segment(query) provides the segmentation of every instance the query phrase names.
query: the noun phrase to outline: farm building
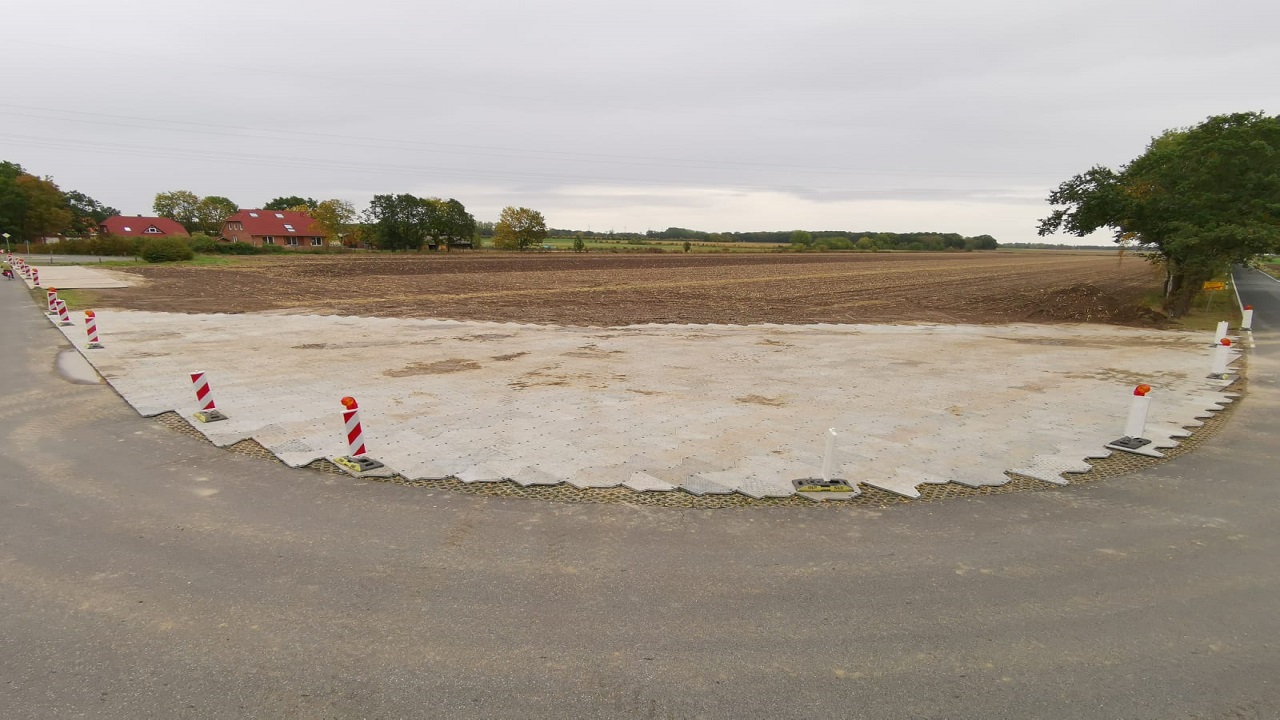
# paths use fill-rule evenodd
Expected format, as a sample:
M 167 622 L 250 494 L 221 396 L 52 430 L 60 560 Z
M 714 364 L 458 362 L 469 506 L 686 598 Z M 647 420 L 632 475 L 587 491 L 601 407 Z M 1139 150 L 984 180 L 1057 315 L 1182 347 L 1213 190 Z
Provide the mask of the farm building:
M 252 209 L 245 209 L 237 212 L 224 220 L 220 235 L 221 240 L 229 242 L 242 242 L 256 246 L 275 245 L 297 249 L 307 247 L 324 247 L 327 238 L 320 226 L 306 212 L 285 210 L 281 211 Z
M 123 237 L 187 237 L 190 235 L 183 226 L 176 221 L 168 218 L 139 216 L 115 216 L 107 218 L 99 225 L 99 234 Z

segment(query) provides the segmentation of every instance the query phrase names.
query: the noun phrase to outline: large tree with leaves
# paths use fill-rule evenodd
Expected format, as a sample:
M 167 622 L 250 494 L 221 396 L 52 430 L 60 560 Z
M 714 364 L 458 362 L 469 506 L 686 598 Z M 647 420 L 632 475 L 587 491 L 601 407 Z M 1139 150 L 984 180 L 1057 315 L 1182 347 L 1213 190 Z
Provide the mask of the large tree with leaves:
M 304 207 L 309 211 L 317 209 L 320 203 L 313 198 L 297 196 L 289 196 L 285 197 L 278 197 L 265 204 L 262 209 L 277 211 L 292 210 Z
M 499 248 L 524 250 L 528 247 L 539 244 L 546 239 L 548 231 L 545 220 L 541 213 L 529 208 L 508 206 L 502 210 L 498 224 L 495 228 L 494 245 Z
M 117 209 L 105 205 L 86 194 L 74 190 L 65 192 L 67 205 L 72 215 L 70 230 L 81 235 L 96 231 L 99 226 L 106 218 L 121 214 Z
M 409 194 L 391 195 L 374 195 L 369 207 L 365 212 L 366 221 L 370 226 L 373 243 L 381 249 L 400 250 L 419 250 L 430 235 L 430 209 L 427 201 Z
M 1153 139 L 1143 154 L 1117 171 L 1100 165 L 1061 184 L 1047 199 L 1059 208 L 1040 222 L 1039 235 L 1062 231 L 1081 236 L 1103 229 L 1111 229 L 1118 244 L 1134 243 L 1163 265 L 1166 275 L 1164 308 L 1173 318 L 1185 314 L 1202 283 L 1236 263 L 1245 262 L 1258 255 L 1280 250 L 1280 117 L 1250 112 L 1215 116 L 1192 128 L 1171 130 Z
M 313 219 L 316 231 L 327 238 L 329 243 L 340 242 L 344 244 L 356 241 L 355 232 L 353 225 L 357 218 L 354 206 L 349 202 L 338 199 L 320 201 L 310 214 Z

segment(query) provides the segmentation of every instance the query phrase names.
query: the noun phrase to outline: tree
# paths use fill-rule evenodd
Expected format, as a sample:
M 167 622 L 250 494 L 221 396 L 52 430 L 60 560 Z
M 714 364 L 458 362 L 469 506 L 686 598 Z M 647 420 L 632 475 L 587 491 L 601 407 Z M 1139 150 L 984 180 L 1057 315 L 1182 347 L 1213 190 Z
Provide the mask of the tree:
M 383 249 L 397 250 L 420 249 L 430 232 L 430 213 L 427 201 L 409 194 L 391 195 L 374 195 L 365 214 L 367 222 L 371 225 L 372 239 L 376 246 Z
M 1166 274 L 1164 308 L 1171 317 L 1184 316 L 1202 283 L 1235 264 L 1280 249 L 1280 118 L 1250 112 L 1213 116 L 1194 128 L 1167 131 L 1152 140 L 1143 154 L 1117 171 L 1099 165 L 1062 183 L 1047 200 L 1059 208 L 1040 222 L 1039 234 L 1044 236 L 1061 230 L 1081 237 L 1107 227 L 1118 244 L 1134 243 L 1164 267 Z
M 508 206 L 502 210 L 499 221 L 495 229 L 494 245 L 499 248 L 523 250 L 532 245 L 539 245 L 547 236 L 547 229 L 545 220 L 541 213 L 529 208 Z
M 811 233 L 803 230 L 794 230 L 790 236 L 790 242 L 795 245 L 806 246 L 812 245 L 814 239 Z
M 22 219 L 25 213 L 26 199 L 17 183 L 18 178 L 26 173 L 20 164 L 5 161 L 0 163 L 0 231 L 18 237 L 21 231 Z
M 184 190 L 157 193 L 153 202 L 153 210 L 157 216 L 173 219 L 182 225 L 189 232 L 195 232 L 200 226 L 199 209 L 200 197 L 192 192 Z
M 16 185 L 23 198 L 24 209 L 19 228 L 19 236 L 28 240 L 35 240 L 65 232 L 70 228 L 72 216 L 65 197 L 55 183 L 49 178 L 40 178 L 26 173 L 16 178 Z
M 308 210 L 315 210 L 321 204 L 314 199 L 309 197 L 305 198 L 298 196 L 288 196 L 286 197 L 278 197 L 272 200 L 263 206 L 263 210 L 271 210 L 275 211 L 292 210 L 297 208 L 304 207 Z
M 473 215 L 466 210 L 464 205 L 460 201 L 451 198 L 445 202 L 442 208 L 444 234 L 448 241 L 446 248 L 456 243 L 463 242 L 474 242 L 477 224 Z
M 321 201 L 310 214 L 320 234 L 326 236 L 330 242 L 339 241 L 355 240 L 354 233 L 349 227 L 356 221 L 356 212 L 354 206 L 349 202 L 337 199 Z
M 208 234 L 215 235 L 220 232 L 223 221 L 238 211 L 238 205 L 227 198 L 219 196 L 208 196 L 199 200 L 196 207 L 196 221 L 198 229 Z
M 121 214 L 117 209 L 104 205 L 85 194 L 73 190 L 65 193 L 68 208 L 72 215 L 70 227 L 71 231 L 78 234 L 84 234 L 94 231 L 106 218 Z

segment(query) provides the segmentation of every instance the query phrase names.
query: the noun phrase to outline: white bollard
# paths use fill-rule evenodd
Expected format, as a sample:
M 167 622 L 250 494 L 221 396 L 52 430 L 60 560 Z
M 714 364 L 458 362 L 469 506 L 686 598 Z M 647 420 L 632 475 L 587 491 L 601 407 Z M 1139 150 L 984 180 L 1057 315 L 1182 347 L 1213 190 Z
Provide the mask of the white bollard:
M 1152 388 L 1146 384 L 1140 384 L 1133 390 L 1133 396 L 1125 426 L 1124 436 L 1106 445 L 1108 448 L 1143 454 L 1150 454 L 1149 450 L 1144 452 L 1143 447 L 1153 444 L 1150 439 L 1144 438 L 1146 421 L 1150 403 L 1148 395 Z
M 1242 319 L 1240 327 L 1241 330 L 1247 330 L 1251 331 L 1251 327 L 1253 316 L 1253 307 L 1250 305 L 1246 305 L 1242 312 Z
M 1148 394 L 1151 390 L 1150 385 L 1142 384 L 1135 388 L 1124 432 L 1126 437 L 1135 439 L 1142 438 L 1145 432 L 1145 424 L 1151 400 Z
M 1217 325 L 1213 343 L 1215 346 L 1219 344 L 1221 340 L 1227 337 L 1228 329 L 1228 321 L 1220 321 Z
M 830 427 L 827 439 L 821 476 L 823 481 L 829 483 L 832 479 L 832 475 L 834 459 L 835 442 L 837 435 L 836 431 Z
M 1214 350 L 1213 361 L 1210 376 L 1211 378 L 1225 379 L 1230 358 L 1231 346 L 1231 340 L 1227 338 L 1223 338 Z

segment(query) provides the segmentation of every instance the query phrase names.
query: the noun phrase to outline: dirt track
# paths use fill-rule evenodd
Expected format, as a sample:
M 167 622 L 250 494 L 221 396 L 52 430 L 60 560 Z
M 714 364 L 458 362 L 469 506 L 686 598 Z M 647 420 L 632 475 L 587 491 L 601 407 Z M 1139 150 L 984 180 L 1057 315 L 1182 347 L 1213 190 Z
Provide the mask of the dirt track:
M 237 260 L 232 265 L 201 267 L 153 266 L 128 269 L 148 280 L 143 288 L 93 291 L 91 301 L 101 307 L 190 312 L 241 312 L 271 310 L 366 316 L 419 317 L 607 326 L 640 323 L 846 323 L 911 321 L 985 323 L 1018 322 L 1101 322 L 1150 326 L 1155 319 L 1136 304 L 1159 280 L 1151 265 L 1136 257 L 1117 258 L 1115 253 L 1039 253 L 869 254 L 540 254 L 465 253 L 418 255 L 257 257 Z

